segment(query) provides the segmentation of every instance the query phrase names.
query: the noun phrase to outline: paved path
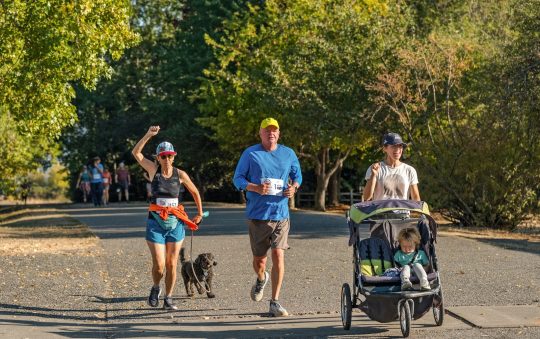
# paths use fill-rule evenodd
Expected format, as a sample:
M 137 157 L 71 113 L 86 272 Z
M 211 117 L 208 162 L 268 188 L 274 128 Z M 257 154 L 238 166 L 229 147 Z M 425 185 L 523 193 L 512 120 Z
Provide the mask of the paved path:
M 7 281 L 2 288 L 6 292 L 0 298 L 0 337 L 173 337 L 279 337 L 286 336 L 337 337 L 349 335 L 390 337 L 401 336 L 397 322 L 384 324 L 371 321 L 360 312 L 354 313 L 352 331 L 343 331 L 339 317 L 339 297 L 341 285 L 352 280 L 351 248 L 347 246 L 348 230 L 343 216 L 301 211 L 292 213 L 291 249 L 286 252 L 286 277 L 280 300 L 294 316 L 284 319 L 267 318 L 268 300 L 256 304 L 249 299 L 249 291 L 254 278 L 251 268 L 251 257 L 242 206 L 237 205 L 213 204 L 207 206 L 210 214 L 194 237 L 194 255 L 203 252 L 213 252 L 217 259 L 215 286 L 217 298 L 211 299 L 201 296 L 187 299 L 179 276 L 175 297 L 180 306 L 180 311 L 171 313 L 149 308 L 145 303 L 150 284 L 150 259 L 144 239 L 145 205 L 123 204 L 107 208 L 70 208 L 70 215 L 89 225 L 101 240 L 100 246 L 84 254 L 11 259 L 18 270 L 4 270 Z M 440 236 L 438 249 L 446 307 L 450 310 L 442 327 L 435 327 L 430 313 L 413 323 L 413 335 L 426 338 L 477 337 L 481 336 L 504 337 L 517 335 L 534 338 L 540 337 L 539 287 L 540 275 L 539 254 L 506 249 L 496 240 L 475 240 Z M 500 321 L 501 314 L 508 314 L 506 323 Z

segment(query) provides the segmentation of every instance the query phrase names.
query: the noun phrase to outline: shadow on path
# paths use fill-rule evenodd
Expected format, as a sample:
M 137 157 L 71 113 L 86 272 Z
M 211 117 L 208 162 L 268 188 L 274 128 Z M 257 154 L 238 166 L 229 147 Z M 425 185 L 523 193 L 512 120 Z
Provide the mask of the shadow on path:
M 521 239 L 496 238 L 486 239 L 488 238 L 475 238 L 475 240 L 479 242 L 496 246 L 506 249 L 519 251 L 533 254 L 540 255 L 540 242 L 532 242 L 527 240 Z

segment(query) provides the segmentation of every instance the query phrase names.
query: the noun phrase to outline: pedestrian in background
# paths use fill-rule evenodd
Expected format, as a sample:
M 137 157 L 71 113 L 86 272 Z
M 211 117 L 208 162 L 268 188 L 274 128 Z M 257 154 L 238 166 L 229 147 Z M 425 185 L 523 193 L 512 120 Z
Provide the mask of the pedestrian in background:
M 294 196 L 302 182 L 301 168 L 297 156 L 293 150 L 278 143 L 280 131 L 278 122 L 272 118 L 266 118 L 261 123 L 259 131 L 261 142 L 246 149 L 241 156 L 236 168 L 233 181 L 238 189 L 246 191 L 247 202 L 246 212 L 251 248 L 253 256 L 253 267 L 257 277 L 251 291 L 251 298 L 255 301 L 262 301 L 264 288 L 270 279 L 272 283 L 272 296 L 269 307 L 269 313 L 273 316 L 287 316 L 289 312 L 279 303 L 279 296 L 285 272 L 284 250 L 288 249 L 288 235 L 290 227 L 288 201 Z M 271 278 L 266 269 L 267 253 L 271 248 L 272 264 Z
M 124 195 L 126 202 L 129 202 L 129 187 L 131 184 L 131 177 L 129 171 L 124 162 L 120 162 L 118 167 L 115 172 L 115 182 L 117 183 L 118 187 L 117 191 L 118 195 L 118 202 L 122 201 L 122 192 Z
M 148 204 L 151 200 L 152 192 L 151 182 L 153 181 L 150 178 L 148 173 L 144 171 L 143 175 L 146 181 L 145 187 L 146 189 L 146 202 L 148 202 Z
M 93 158 L 91 165 L 89 165 L 89 169 L 91 180 L 90 179 L 91 189 L 91 194 L 94 205 L 96 207 L 102 206 L 103 184 L 103 178 L 102 176 L 104 169 L 99 156 Z
M 111 174 L 108 169 L 107 166 L 104 166 L 104 170 L 102 175 L 103 183 L 103 203 L 106 207 L 107 206 L 109 202 L 109 192 L 111 180 Z
M 87 166 L 83 166 L 80 171 L 79 174 L 76 185 L 76 187 L 80 189 L 82 193 L 83 201 L 85 204 L 87 201 L 88 197 L 90 197 L 91 193 L 91 185 L 90 183 L 91 179 L 89 171 Z

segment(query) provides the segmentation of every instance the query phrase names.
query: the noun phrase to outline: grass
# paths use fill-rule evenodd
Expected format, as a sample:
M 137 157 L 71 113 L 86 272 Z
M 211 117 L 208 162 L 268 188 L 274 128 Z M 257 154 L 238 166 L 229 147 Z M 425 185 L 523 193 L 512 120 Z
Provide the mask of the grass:
M 94 234 L 83 224 L 56 209 L 48 207 L 44 208 L 39 206 L 13 206 L 0 209 L 0 255 L 23 255 L 39 253 L 59 253 L 87 251 L 96 246 L 98 240 Z

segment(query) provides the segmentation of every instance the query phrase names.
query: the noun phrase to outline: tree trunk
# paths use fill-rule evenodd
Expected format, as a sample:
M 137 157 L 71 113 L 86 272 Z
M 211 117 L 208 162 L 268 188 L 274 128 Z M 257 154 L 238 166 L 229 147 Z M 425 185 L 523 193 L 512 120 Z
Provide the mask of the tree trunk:
M 247 203 L 246 196 L 245 197 L 245 192 L 243 191 L 238 191 L 239 193 L 239 197 L 240 203 L 245 204 Z
M 325 211 L 325 197 L 328 184 L 330 178 L 343 163 L 346 158 L 347 158 L 351 151 L 350 149 L 346 151 L 344 155 L 340 153 L 334 162 L 331 162 L 330 157 L 330 149 L 326 147 L 320 150 L 317 156 L 315 166 L 315 172 L 317 180 L 317 185 L 315 195 L 315 210 Z
M 325 211 L 325 206 L 326 190 L 328 183 L 329 176 L 321 175 L 317 175 L 317 183 L 316 190 L 314 198 L 315 202 L 315 208 L 316 210 Z
M 338 206 L 340 203 L 340 193 L 341 171 L 342 173 L 343 164 L 341 163 L 338 167 L 334 174 L 330 177 L 328 189 L 329 195 L 329 205 L 332 206 Z
M 298 194 L 298 192 L 291 198 L 289 198 L 288 204 L 289 210 L 295 210 L 296 208 L 295 204 L 296 198 L 296 194 Z M 290 178 L 288 184 L 291 185 L 292 185 L 292 180 L 291 182 Z

